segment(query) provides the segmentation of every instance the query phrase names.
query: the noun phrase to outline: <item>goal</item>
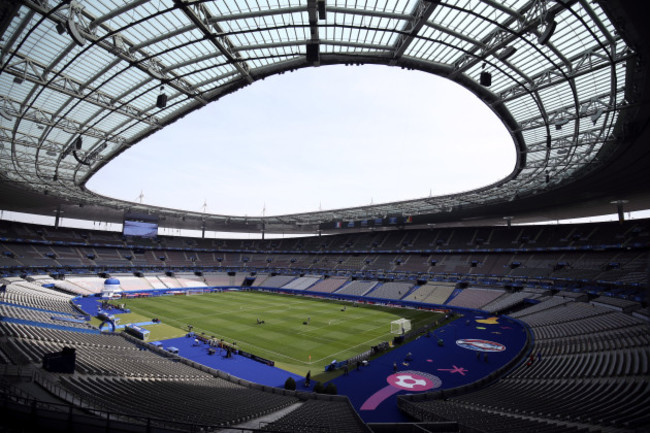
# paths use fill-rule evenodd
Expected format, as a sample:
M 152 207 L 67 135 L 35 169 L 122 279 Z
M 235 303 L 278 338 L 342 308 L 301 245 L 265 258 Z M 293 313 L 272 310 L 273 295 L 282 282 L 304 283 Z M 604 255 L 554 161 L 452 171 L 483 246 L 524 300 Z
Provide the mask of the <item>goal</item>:
M 399 319 L 391 322 L 391 333 L 400 335 L 405 333 L 411 330 L 411 322 L 409 319 L 401 318 Z
M 187 296 L 193 295 L 200 295 L 204 293 L 203 289 L 189 289 L 185 292 Z

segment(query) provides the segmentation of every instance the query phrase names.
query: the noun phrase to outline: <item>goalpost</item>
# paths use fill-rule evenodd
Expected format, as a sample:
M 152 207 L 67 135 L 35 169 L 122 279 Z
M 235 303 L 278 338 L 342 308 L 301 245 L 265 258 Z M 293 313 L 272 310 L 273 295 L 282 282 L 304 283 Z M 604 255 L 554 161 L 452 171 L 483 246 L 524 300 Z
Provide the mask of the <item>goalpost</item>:
M 400 335 L 405 333 L 411 330 L 411 322 L 409 319 L 401 318 L 399 319 L 391 322 L 391 333 Z
M 187 296 L 196 295 L 200 295 L 204 293 L 203 289 L 189 289 L 185 292 Z

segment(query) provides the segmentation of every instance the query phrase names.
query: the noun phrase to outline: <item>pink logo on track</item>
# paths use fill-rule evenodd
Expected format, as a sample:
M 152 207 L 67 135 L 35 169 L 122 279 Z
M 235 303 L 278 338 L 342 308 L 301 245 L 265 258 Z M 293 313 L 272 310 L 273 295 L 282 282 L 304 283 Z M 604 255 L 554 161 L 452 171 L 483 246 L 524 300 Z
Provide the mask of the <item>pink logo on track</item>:
M 396 373 L 387 377 L 388 384 L 400 389 L 411 391 L 425 391 L 434 388 L 440 387 L 441 383 L 440 379 L 438 377 L 431 375 L 424 376 L 410 371 Z
M 423 372 L 409 371 L 395 373 L 387 377 L 388 385 L 376 392 L 363 403 L 360 410 L 374 410 L 385 400 L 389 397 L 403 390 L 414 392 L 420 392 L 435 388 L 439 388 L 442 384 L 441 379 L 436 376 Z
M 500 343 L 487 340 L 479 339 L 460 339 L 456 341 L 457 345 L 463 348 L 470 350 L 482 352 L 501 352 L 506 350 L 506 346 Z

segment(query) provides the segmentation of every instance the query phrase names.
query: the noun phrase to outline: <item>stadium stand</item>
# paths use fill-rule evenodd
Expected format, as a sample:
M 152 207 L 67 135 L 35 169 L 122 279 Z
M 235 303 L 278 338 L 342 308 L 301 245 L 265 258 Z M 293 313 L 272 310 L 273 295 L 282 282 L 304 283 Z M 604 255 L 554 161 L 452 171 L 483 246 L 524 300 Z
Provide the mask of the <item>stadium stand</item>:
M 317 276 L 306 276 L 304 277 L 300 277 L 294 280 L 283 286 L 283 288 L 297 290 L 305 290 L 316 283 L 321 278 Z
M 613 231 L 620 234 L 615 243 L 588 243 L 558 239 L 553 243 L 552 238 L 559 235 L 549 227 L 516 229 L 492 228 L 493 235 L 481 235 L 492 241 L 469 248 L 463 244 L 454 244 L 465 229 L 454 229 L 452 237 L 449 228 L 432 231 L 419 231 L 418 240 L 447 238 L 447 244 L 436 245 L 423 256 L 423 250 L 412 250 L 402 246 L 398 254 L 394 250 L 400 244 L 388 245 L 389 237 L 378 244 L 387 246 L 385 252 L 367 250 L 373 244 L 363 244 L 364 237 L 340 235 L 342 241 L 359 247 L 343 253 L 321 250 L 299 255 L 287 252 L 297 246 L 295 240 L 284 240 L 288 250 L 275 249 L 271 254 L 263 254 L 270 262 L 265 260 L 262 267 L 267 271 L 260 274 L 254 284 L 259 285 L 260 276 L 270 272 L 281 273 L 291 269 L 310 271 L 317 269 L 328 272 L 334 269 L 340 272 L 374 272 L 379 269 L 402 274 L 424 274 L 454 276 L 475 276 L 479 278 L 510 278 L 526 281 L 560 281 L 580 283 L 591 281 L 621 293 L 630 293 L 647 283 L 646 261 L 647 229 L 641 222 L 627 222 L 619 228 L 614 224 L 595 224 L 593 228 L 584 230 L 592 233 L 589 239 L 599 240 L 599 232 Z M 145 251 L 153 258 L 143 266 L 123 258 L 136 249 L 116 236 L 110 243 L 121 244 L 119 248 L 96 244 L 80 246 L 48 245 L 48 251 L 56 256 L 60 246 L 68 253 L 77 249 L 81 269 L 94 268 L 124 270 L 139 269 L 148 271 L 176 266 L 194 268 L 201 266 L 228 265 L 235 271 L 242 268 L 256 271 L 260 268 L 242 260 L 254 254 L 221 253 L 203 250 L 214 246 L 212 240 L 195 240 L 196 246 L 201 249 L 187 247 L 182 256 L 178 255 L 174 265 L 162 262 L 153 256 L 153 251 Z M 32 260 L 41 254 L 34 251 L 29 242 L 37 239 L 7 237 L 4 242 L 2 259 L 4 270 L 66 268 L 49 257 L 44 261 Z M 256 251 L 269 251 L 270 241 L 249 242 L 249 247 Z M 78 242 L 78 233 L 61 231 L 57 236 L 68 240 L 59 242 Z M 553 245 L 547 252 L 533 239 L 545 239 L 544 245 Z M 227 248 L 236 247 L 231 241 L 222 241 Z M 246 273 L 240 278 L 239 274 L 234 285 L 240 285 Z M 503 245 L 496 247 L 496 238 L 503 240 Z M 519 244 L 521 238 L 529 239 L 526 244 Z M 226 256 L 226 263 L 215 260 Z M 161 283 L 151 282 L 157 288 Z M 378 233 L 375 239 L 385 236 Z M 38 237 L 39 242 L 49 242 Z M 86 239 L 94 239 L 89 233 Z M 35 233 L 26 229 L 24 233 Z M 468 234 L 462 238 L 475 236 Z
M 196 276 L 194 274 L 186 273 L 179 273 L 175 275 L 175 276 L 181 287 L 208 287 L 202 277 Z
M 337 291 L 334 293 L 340 294 L 344 294 L 357 296 L 361 296 L 365 295 L 379 283 L 376 281 L 365 281 L 355 280 L 357 281 L 352 281 L 343 286 Z
M 264 285 L 266 279 L 270 277 L 269 275 L 263 273 L 261 274 L 257 274 L 255 280 L 252 285 L 254 287 L 258 287 Z
M 56 325 L 71 327 L 88 328 L 85 319 L 68 314 L 49 311 L 45 311 L 38 309 L 30 308 L 26 308 L 17 304 L 0 304 L 0 315 L 4 321 L 8 321 L 15 320 L 23 322 L 34 322 L 43 324 Z
M 279 288 L 284 286 L 296 278 L 294 276 L 282 275 L 273 275 L 265 279 L 263 283 L 263 287 Z
M 455 289 L 456 283 L 428 282 L 411 293 L 404 299 L 406 300 L 415 301 L 423 303 L 436 304 L 444 304 Z
M 73 308 L 70 303 L 72 296 L 50 290 L 25 282 L 16 282 L 7 284 L 4 291 L 0 296 L 0 300 L 4 303 L 36 308 L 66 314 L 79 314 L 79 311 Z
M 120 285 L 123 290 L 128 291 L 139 291 L 152 290 L 153 288 L 149 283 L 147 279 L 127 274 L 111 274 L 120 281 Z M 100 281 L 95 282 L 98 285 L 103 286 L 103 279 L 95 277 Z M 75 281 L 71 278 L 67 278 L 68 281 Z
M 466 288 L 447 303 L 447 305 L 481 309 L 485 305 L 495 300 L 504 294 L 504 290 L 498 290 L 478 288 Z
M 127 378 L 103 377 L 64 378 L 60 380 L 64 387 L 75 395 L 107 409 L 133 415 L 150 417 L 172 421 L 188 422 L 195 425 L 226 425 L 242 422 L 285 407 L 296 402 L 295 398 L 253 390 L 216 377 L 204 377 L 194 380 L 177 377 L 173 380 L 161 379 L 140 380 Z M 119 399 L 125 397 L 138 404 L 130 405 L 119 404 Z M 180 400 L 186 404 L 177 404 Z
M 412 283 L 404 282 L 387 282 L 379 286 L 370 292 L 365 295 L 368 296 L 387 299 L 400 299 L 408 294 L 413 285 Z
M 488 303 L 481 308 L 485 310 L 491 312 L 497 312 L 507 310 L 512 307 L 522 302 L 526 299 L 530 299 L 534 300 L 538 299 L 542 295 L 535 293 L 533 293 L 527 290 L 522 290 L 522 291 L 505 295 L 498 298 L 493 301 Z
M 221 272 L 217 273 L 208 272 L 203 274 L 204 280 L 208 286 L 227 286 L 232 285 L 229 275 L 226 273 Z
M 367 430 L 363 422 L 352 408 L 344 401 L 337 401 L 333 399 L 332 401 L 322 401 L 310 400 L 305 402 L 297 409 L 276 421 L 265 426 L 269 430 L 275 432 L 284 432 L 289 433 L 306 431 L 328 431 L 346 433 L 350 433 Z
M 233 285 L 236 286 L 242 286 L 243 283 L 247 276 L 247 274 L 246 273 L 238 272 L 234 277 L 232 286 Z
M 175 276 L 171 275 L 160 275 L 157 277 L 164 286 L 164 288 L 174 288 L 183 287 L 183 286 Z
M 234 425 L 266 416 L 277 418 L 263 426 L 273 431 L 309 430 L 315 424 L 328 431 L 367 431 L 348 401 L 307 399 L 288 394 L 277 394 L 246 383 L 237 383 L 166 354 L 143 348 L 120 334 L 99 334 L 85 322 L 70 301 L 77 294 L 92 295 L 101 291 L 107 274 L 117 277 L 125 289 L 136 291 L 173 288 L 242 285 L 247 277 L 256 277 L 252 285 L 290 291 L 376 298 L 426 304 L 476 308 L 517 318 L 529 324 L 534 340 L 532 364 L 523 363 L 496 382 L 464 394 L 420 394 L 398 399 L 401 410 L 420 421 L 452 419 L 479 431 L 508 431 L 580 431 L 611 428 L 627 432 L 642 429 L 649 423 L 644 409 L 648 399 L 647 379 L 650 361 L 649 317 L 639 300 L 645 301 L 646 268 L 648 222 L 603 224 L 558 231 L 552 227 L 469 229 L 462 228 L 416 231 L 408 237 L 382 234 L 334 236 L 332 240 L 302 239 L 302 245 L 314 244 L 319 253 L 287 253 L 298 246 L 298 240 L 285 239 L 270 250 L 271 241 L 191 240 L 163 238 L 159 244 L 187 248 L 184 254 L 164 254 L 175 259 L 179 266 L 157 263 L 144 267 L 122 259 L 117 267 L 113 258 L 136 248 L 113 234 L 67 229 L 49 231 L 62 243 L 84 240 L 86 247 L 66 246 L 61 257 L 71 258 L 76 248 L 81 265 L 73 267 L 57 264 L 43 267 L 38 255 L 49 253 L 59 257 L 58 245 L 52 243 L 45 249 L 29 248 L 29 236 L 50 242 L 38 233 L 40 227 L 19 223 L 0 223 L 8 234 L 22 233 L 23 240 L 4 238 L 1 250 L 30 256 L 22 263 L 24 257 L 3 255 L 2 282 L 6 286 L 0 300 L 0 366 L 33 370 L 46 354 L 74 346 L 78 358 L 76 375 L 61 379 L 43 375 L 38 382 L 66 400 L 81 400 L 101 410 L 191 425 Z M 154 392 L 160 396 L 160 403 L 136 408 L 116 402 L 117 392 L 139 399 Z M 186 395 L 203 413 L 170 406 L 176 395 Z M 193 248 L 246 247 L 248 252 L 230 254 L 192 250 Z M 597 251 L 612 233 L 621 233 L 615 241 L 628 247 Z M 407 248 L 429 244 L 437 252 L 425 255 Z M 362 248 L 380 248 L 384 245 L 399 252 L 364 253 Z M 622 278 L 614 281 L 593 279 L 616 270 Z M 516 254 L 482 249 L 494 246 L 516 248 Z M 405 264 L 423 263 L 420 271 L 399 270 Z M 454 248 L 474 245 L 482 250 L 459 253 Z M 545 245 L 550 251 L 527 251 L 530 244 Z M 560 250 L 569 243 L 585 249 L 578 252 Z M 259 268 L 241 259 L 263 257 Z M 347 252 L 327 251 L 327 245 L 345 246 Z M 97 239 L 124 247 L 86 244 Z M 63 322 L 51 316 L 67 316 L 82 322 Z M 211 260 L 226 255 L 229 266 Z M 90 248 L 98 255 L 92 260 L 85 257 Z M 215 405 L 221 405 L 228 410 L 214 412 Z M 350 269 L 336 269 L 349 262 Z M 335 411 L 337 418 L 323 415 Z
M 167 286 L 164 282 L 160 280 L 158 276 L 145 276 L 146 281 L 150 284 L 152 288 L 157 289 L 163 289 L 167 288 Z
M 648 367 L 648 323 L 620 312 L 559 297 L 554 301 L 546 302 L 546 309 L 534 306 L 521 311 L 520 317 L 531 325 L 535 338 L 535 344 L 529 361 L 522 364 L 510 374 L 486 388 L 459 396 L 442 395 L 434 393 L 416 398 L 400 397 L 400 407 L 420 420 L 448 419 L 457 420 L 470 427 L 483 429 L 483 421 L 494 427 L 494 431 L 504 431 L 506 424 L 510 431 L 526 431 L 534 425 L 526 426 L 531 420 L 548 425 L 549 431 L 573 431 L 577 428 L 588 429 L 598 426 L 636 431 L 647 427 L 649 418 L 646 408 L 650 400 L 647 381 Z
M 337 290 L 348 281 L 348 277 L 333 277 L 325 278 L 319 281 L 315 284 L 307 289 L 305 290 L 314 292 L 331 293 Z
M 604 296 L 600 296 L 590 301 L 596 305 L 605 307 L 615 309 L 622 312 L 629 313 L 634 311 L 640 308 L 640 304 L 636 302 L 630 301 L 625 299 L 615 298 Z

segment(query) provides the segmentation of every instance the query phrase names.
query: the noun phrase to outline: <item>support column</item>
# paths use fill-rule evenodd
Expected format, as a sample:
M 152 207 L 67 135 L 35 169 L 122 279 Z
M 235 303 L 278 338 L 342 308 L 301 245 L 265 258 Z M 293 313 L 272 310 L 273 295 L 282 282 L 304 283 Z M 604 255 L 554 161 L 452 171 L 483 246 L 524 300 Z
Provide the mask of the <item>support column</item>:
M 61 216 L 62 211 L 61 209 L 61 205 L 58 205 L 56 210 L 55 217 L 55 223 L 54 225 L 55 229 L 58 229 L 59 227 Z
M 628 203 L 628 200 L 615 200 L 617 201 L 612 201 L 611 203 L 616 205 L 619 222 L 621 224 L 625 221 L 624 214 L 624 204 Z

